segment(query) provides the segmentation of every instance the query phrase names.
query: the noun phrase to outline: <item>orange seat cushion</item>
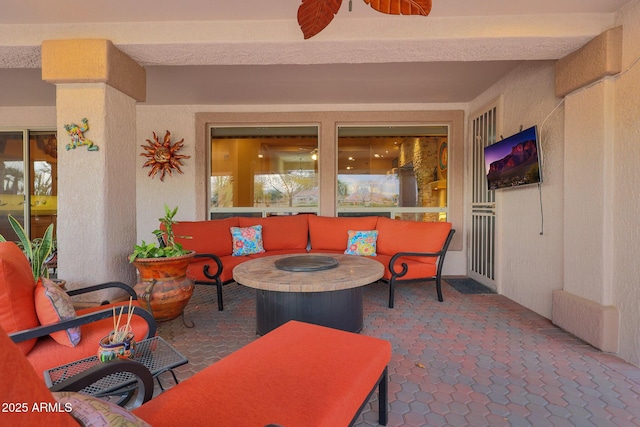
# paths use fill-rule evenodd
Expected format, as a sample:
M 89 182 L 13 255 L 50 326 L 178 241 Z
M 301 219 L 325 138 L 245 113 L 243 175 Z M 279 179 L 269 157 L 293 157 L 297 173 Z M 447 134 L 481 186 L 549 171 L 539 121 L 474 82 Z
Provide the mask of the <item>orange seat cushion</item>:
M 42 379 L 34 370 L 22 353 L 22 350 L 17 347 L 3 330 L 0 330 L 0 388 L 0 401 L 4 405 L 11 405 L 0 413 L 0 419 L 3 426 L 46 426 L 50 427 L 67 426 L 78 426 L 77 422 L 67 413 L 62 411 L 42 411 L 34 410 L 34 404 L 36 409 L 42 407 L 39 405 L 48 405 L 54 408 L 55 400 Z
M 273 423 L 288 427 L 307 426 L 331 427 L 348 425 L 378 381 L 391 356 L 391 346 L 389 342 L 375 338 L 295 321 L 291 321 L 208 367 L 133 411 L 138 416 L 156 427 L 182 425 L 202 425 L 203 419 L 211 426 L 262 426 Z
M 262 232 L 263 246 L 266 251 L 290 249 L 306 249 L 308 241 L 308 214 L 299 214 L 301 215 L 283 216 L 275 216 L 262 218 L 242 217 L 239 219 L 240 227 L 247 227 L 257 225 L 262 225 Z
M 27 356 L 29 361 L 36 371 L 42 378 L 43 371 L 49 369 L 97 354 L 98 346 L 99 341 L 110 333 L 113 329 L 113 320 L 110 316 L 109 318 L 84 325 L 81 326 L 82 338 L 76 347 L 72 348 L 60 345 L 49 337 L 45 337 L 39 338 L 37 343 Z M 137 341 L 145 338 L 148 333 L 148 324 L 141 317 L 134 315 L 131 320 L 131 325 Z M 98 306 L 76 311 L 78 316 L 101 310 L 111 310 L 112 305 L 108 306 Z M 127 302 L 112 304 L 116 307 L 130 304 Z M 136 310 L 143 310 L 137 302 L 133 302 L 136 306 Z
M 408 268 L 407 272 L 404 276 L 397 278 L 400 280 L 406 280 L 430 278 L 436 275 L 437 271 L 437 267 L 435 263 L 417 261 L 406 257 L 399 257 L 395 263 L 395 269 L 396 273 L 402 272 L 402 263 L 406 263 Z M 386 267 L 382 278 L 389 280 L 391 277 L 391 272 L 389 269 L 389 263 L 392 257 L 389 255 L 382 255 L 378 254 L 374 259 L 380 262 Z M 433 258 L 426 258 L 429 260 L 433 260 Z
M 0 326 L 7 334 L 33 328 L 39 326 L 39 321 L 36 312 L 34 300 L 35 281 L 29 261 L 14 242 L 0 242 Z M 17 344 L 23 354 L 27 354 L 35 344 L 37 340 L 25 341 Z
M 335 251 L 345 251 L 347 247 L 349 230 L 367 231 L 376 229 L 378 218 L 374 216 L 368 217 L 324 217 L 309 215 L 309 227 L 311 247 L 315 252 L 324 250 Z
M 451 223 L 447 222 L 422 222 L 398 220 L 380 217 L 375 228 L 379 231 L 377 243 L 377 250 L 379 254 L 389 255 L 393 255 L 399 252 L 437 252 L 441 250 L 451 228 Z M 430 263 L 435 263 L 436 257 L 414 257 L 415 261 Z
M 195 251 L 197 253 L 212 253 L 221 256 L 232 254 L 233 243 L 230 228 L 239 226 L 239 222 L 237 217 L 216 220 L 200 221 L 182 221 L 173 225 L 176 242 L 181 244 L 186 249 Z

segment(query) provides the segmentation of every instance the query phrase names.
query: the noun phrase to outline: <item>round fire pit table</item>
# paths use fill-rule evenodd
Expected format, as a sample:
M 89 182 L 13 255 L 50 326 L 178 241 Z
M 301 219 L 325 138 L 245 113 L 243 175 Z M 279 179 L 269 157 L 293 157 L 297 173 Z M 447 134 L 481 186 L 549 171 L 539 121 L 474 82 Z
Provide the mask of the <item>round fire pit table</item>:
M 243 263 L 233 269 L 233 278 L 237 283 L 256 289 L 256 330 L 258 334 L 263 335 L 290 320 L 297 320 L 352 332 L 359 332 L 363 325 L 363 286 L 378 281 L 383 275 L 385 266 L 371 258 L 351 255 L 314 253 L 314 254 L 280 255 L 257 258 Z

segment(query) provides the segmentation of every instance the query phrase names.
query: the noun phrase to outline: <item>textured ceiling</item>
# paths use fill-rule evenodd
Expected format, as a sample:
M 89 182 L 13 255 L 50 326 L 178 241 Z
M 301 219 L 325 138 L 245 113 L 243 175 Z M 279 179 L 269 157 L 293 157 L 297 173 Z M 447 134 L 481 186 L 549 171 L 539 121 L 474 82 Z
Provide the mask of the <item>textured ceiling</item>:
M 516 0 L 435 0 L 429 17 L 388 16 L 376 12 L 361 0 L 353 0 L 352 11 L 348 10 L 349 0 L 344 0 L 340 11 L 325 30 L 310 40 L 304 40 L 296 21 L 299 0 L 191 0 L 187 2 L 148 0 L 55 0 L 0 0 L 0 106 L 21 105 L 55 105 L 55 87 L 40 80 L 40 45 L 42 40 L 68 38 L 107 38 L 147 69 L 147 104 L 323 104 L 468 102 L 523 61 L 555 60 L 573 51 L 615 23 L 615 13 L 628 0 L 539 0 L 535 2 Z

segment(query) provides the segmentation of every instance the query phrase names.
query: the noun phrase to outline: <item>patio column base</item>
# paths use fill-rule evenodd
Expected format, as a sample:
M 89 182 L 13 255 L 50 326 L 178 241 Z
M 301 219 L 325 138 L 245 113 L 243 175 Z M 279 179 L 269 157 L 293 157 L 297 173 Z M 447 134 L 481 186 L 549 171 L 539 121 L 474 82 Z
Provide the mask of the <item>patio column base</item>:
M 618 344 L 619 330 L 619 311 L 617 307 L 611 305 L 605 306 L 562 290 L 554 290 L 552 297 L 552 322 L 556 325 L 601 350 L 607 352 L 616 353 L 620 350 Z

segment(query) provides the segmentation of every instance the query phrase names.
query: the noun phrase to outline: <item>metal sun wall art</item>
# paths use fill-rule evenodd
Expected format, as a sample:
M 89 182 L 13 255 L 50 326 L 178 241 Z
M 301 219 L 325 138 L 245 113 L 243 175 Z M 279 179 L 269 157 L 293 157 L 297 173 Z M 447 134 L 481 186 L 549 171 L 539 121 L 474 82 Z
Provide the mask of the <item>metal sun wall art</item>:
M 150 159 L 144 163 L 143 167 L 152 167 L 148 175 L 153 179 L 158 172 L 162 173 L 159 180 L 163 181 L 166 173 L 172 176 L 172 169 L 176 169 L 179 174 L 183 173 L 179 166 L 183 165 L 180 159 L 187 159 L 191 156 L 176 154 L 184 146 L 183 139 L 171 145 L 170 138 L 171 133 L 167 130 L 163 141 L 161 143 L 154 131 L 153 136 L 154 141 L 147 139 L 148 145 L 140 145 L 146 151 L 139 155 Z
M 80 146 L 87 146 L 88 151 L 96 151 L 100 148 L 84 136 L 84 133 L 88 131 L 89 127 L 87 118 L 83 118 L 81 121 L 83 125 L 81 127 L 77 124 L 73 123 L 64 125 L 65 129 L 71 138 L 71 143 L 66 145 L 66 150 L 74 149 Z
M 297 18 L 305 39 L 308 39 L 314 36 L 324 29 L 333 19 L 341 7 L 342 0 L 302 0 L 301 4 L 298 9 Z M 418 15 L 427 16 L 431 12 L 432 4 L 432 0 L 364 0 L 365 3 L 375 10 L 382 13 L 396 15 Z M 349 11 L 351 11 L 352 5 L 352 0 L 349 0 Z

